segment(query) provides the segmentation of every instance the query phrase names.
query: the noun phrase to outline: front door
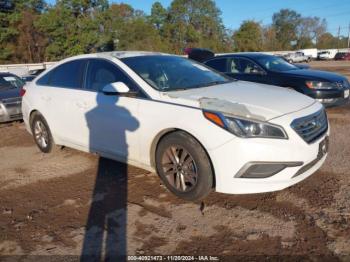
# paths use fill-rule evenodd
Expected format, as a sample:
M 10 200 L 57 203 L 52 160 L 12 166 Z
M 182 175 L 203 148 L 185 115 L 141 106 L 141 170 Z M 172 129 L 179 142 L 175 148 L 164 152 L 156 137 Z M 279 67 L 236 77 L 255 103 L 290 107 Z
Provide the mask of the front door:
M 132 91 L 136 88 L 133 83 L 124 72 L 111 62 L 103 59 L 90 59 L 86 71 L 85 90 L 76 109 L 80 113 L 79 119 L 84 122 L 83 135 L 84 140 L 83 143 L 88 147 L 91 152 L 101 152 L 118 157 L 119 159 L 126 160 L 130 159 L 134 160 L 138 158 L 139 150 L 139 137 L 136 131 L 139 127 L 138 114 L 138 108 L 139 100 L 134 97 L 119 95 L 107 95 L 102 92 L 103 87 L 110 83 L 119 82 L 124 82 Z

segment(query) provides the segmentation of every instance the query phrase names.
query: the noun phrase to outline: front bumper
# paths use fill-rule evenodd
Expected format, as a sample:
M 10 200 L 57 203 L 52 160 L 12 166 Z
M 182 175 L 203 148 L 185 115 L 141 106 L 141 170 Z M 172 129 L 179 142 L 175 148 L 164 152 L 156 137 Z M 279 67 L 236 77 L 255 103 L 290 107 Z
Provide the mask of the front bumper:
M 288 134 L 289 139 L 276 139 L 250 138 L 248 139 L 236 138 L 218 148 L 208 152 L 210 156 L 215 170 L 216 186 L 216 192 L 236 194 L 260 193 L 281 190 L 297 183 L 311 175 L 321 167 L 327 156 L 326 152 L 321 158 L 319 155 L 319 145 L 329 133 L 329 131 L 311 144 L 306 143 L 290 126 L 292 120 L 306 115 L 310 115 L 321 109 L 320 103 L 316 103 L 311 106 L 301 111 L 280 117 L 269 122 L 283 126 Z M 252 163 L 262 163 L 299 163 L 286 167 L 277 173 L 265 178 L 248 178 L 240 177 L 239 175 L 247 164 Z
M 308 94 L 306 94 L 315 99 L 327 107 L 343 105 L 349 102 L 349 98 L 350 91 L 349 89 L 345 89 L 337 90 L 339 89 L 334 89 L 332 90 L 318 90 L 314 92 Z
M 22 119 L 21 102 L 15 101 L 16 102 L 6 103 L 0 103 L 0 123 L 13 121 Z

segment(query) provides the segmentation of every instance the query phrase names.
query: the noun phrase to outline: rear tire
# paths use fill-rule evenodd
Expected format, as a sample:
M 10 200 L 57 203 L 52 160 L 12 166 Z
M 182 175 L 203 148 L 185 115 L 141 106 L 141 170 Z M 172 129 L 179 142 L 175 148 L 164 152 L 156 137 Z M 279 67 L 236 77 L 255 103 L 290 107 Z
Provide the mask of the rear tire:
M 214 181 L 214 177 L 211 164 L 207 153 L 198 141 L 187 133 L 180 131 L 171 133 L 162 138 L 157 147 L 156 154 L 156 166 L 157 172 L 167 188 L 178 197 L 186 200 L 193 201 L 199 200 L 205 198 L 212 190 Z
M 32 118 L 31 125 L 31 129 L 33 136 L 35 142 L 40 150 L 44 153 L 50 153 L 52 150 L 54 146 L 53 138 L 52 137 L 51 132 L 46 121 L 42 115 L 38 113 L 33 113 L 35 114 Z

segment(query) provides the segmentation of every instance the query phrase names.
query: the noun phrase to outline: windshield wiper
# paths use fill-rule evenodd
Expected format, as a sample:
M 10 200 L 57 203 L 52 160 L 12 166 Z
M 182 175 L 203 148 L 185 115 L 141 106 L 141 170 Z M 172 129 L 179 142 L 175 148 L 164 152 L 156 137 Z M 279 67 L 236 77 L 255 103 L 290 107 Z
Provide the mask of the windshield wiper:
M 163 92 L 180 91 L 192 89 L 206 87 L 221 84 L 229 83 L 234 81 L 238 81 L 235 79 L 231 79 L 233 80 L 223 81 L 215 81 L 202 84 L 195 85 L 184 88 L 178 87 L 180 88 L 173 88 L 166 90 L 162 90 Z
M 200 84 L 189 87 L 189 89 L 196 88 L 206 87 L 216 85 L 229 83 L 235 81 L 233 80 L 230 80 L 226 81 L 215 81 L 203 84 Z

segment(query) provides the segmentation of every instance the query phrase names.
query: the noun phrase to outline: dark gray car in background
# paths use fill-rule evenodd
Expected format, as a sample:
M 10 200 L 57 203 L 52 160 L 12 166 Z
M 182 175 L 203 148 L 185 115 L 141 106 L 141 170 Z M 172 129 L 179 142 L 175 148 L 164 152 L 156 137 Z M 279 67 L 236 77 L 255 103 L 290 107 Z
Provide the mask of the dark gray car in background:
M 24 81 L 16 75 L 9 73 L 0 73 L 0 123 L 5 122 L 13 121 L 22 119 L 21 104 L 22 99 L 21 96 L 22 89 L 24 85 Z

